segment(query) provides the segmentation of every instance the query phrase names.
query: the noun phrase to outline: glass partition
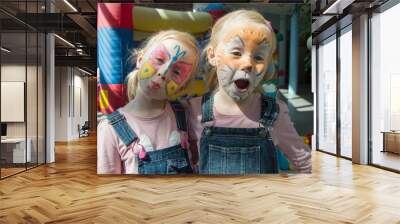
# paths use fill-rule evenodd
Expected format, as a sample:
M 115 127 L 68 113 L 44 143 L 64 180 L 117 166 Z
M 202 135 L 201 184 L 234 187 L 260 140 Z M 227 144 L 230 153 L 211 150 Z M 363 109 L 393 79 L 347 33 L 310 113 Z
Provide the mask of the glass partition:
M 42 13 L 46 1 L 0 1 L 0 44 L 1 48 L 0 65 L 0 83 L 1 97 L 0 101 L 1 121 L 0 167 L 0 179 L 27 170 L 45 162 L 45 60 L 46 56 L 45 49 L 45 35 L 29 25 L 20 20 L 29 13 Z

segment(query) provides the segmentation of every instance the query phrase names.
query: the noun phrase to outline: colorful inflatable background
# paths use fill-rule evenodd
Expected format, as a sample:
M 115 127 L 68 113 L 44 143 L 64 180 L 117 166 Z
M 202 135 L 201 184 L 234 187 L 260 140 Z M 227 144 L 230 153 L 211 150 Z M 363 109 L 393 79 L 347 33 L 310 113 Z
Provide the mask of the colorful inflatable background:
M 108 114 L 123 106 L 127 103 L 126 86 L 126 78 L 133 69 L 134 65 L 130 59 L 132 49 L 140 46 L 141 42 L 152 34 L 161 30 L 170 29 L 175 29 L 191 33 L 196 36 L 199 42 L 199 47 L 203 47 L 207 41 L 208 32 L 217 19 L 225 14 L 224 5 L 220 3 L 214 3 L 204 4 L 204 7 L 196 8 L 196 12 L 186 11 L 188 12 L 151 8 L 138 6 L 133 3 L 98 3 L 98 71 L 98 111 L 102 114 Z M 201 95 L 206 91 L 204 79 L 199 73 L 192 83 L 189 83 L 186 88 L 171 97 L 173 99 L 183 96 L 192 96 Z M 271 72 L 275 73 L 277 69 L 277 52 L 273 53 L 274 64 Z
M 207 32 L 213 23 L 213 18 L 218 18 L 222 13 L 221 9 L 210 8 L 210 12 L 187 12 L 149 8 L 140 6 L 136 6 L 132 3 L 99 3 L 98 6 L 98 95 L 98 110 L 103 114 L 108 114 L 121 107 L 127 103 L 126 89 L 126 77 L 133 69 L 133 65 L 129 59 L 132 49 L 139 46 L 144 39 L 157 31 L 167 29 L 175 29 L 188 32 L 192 34 L 198 38 L 199 42 L 203 41 Z M 200 95 L 204 93 L 205 89 L 202 77 L 197 77 L 194 82 L 189 84 L 186 89 L 172 97 L 173 98 L 184 95 Z M 213 16 L 210 13 L 217 14 Z

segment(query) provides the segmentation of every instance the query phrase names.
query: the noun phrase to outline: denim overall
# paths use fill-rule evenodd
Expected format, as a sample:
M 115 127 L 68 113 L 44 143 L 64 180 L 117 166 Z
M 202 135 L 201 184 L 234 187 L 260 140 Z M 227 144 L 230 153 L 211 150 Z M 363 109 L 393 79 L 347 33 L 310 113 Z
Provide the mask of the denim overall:
M 192 173 L 192 169 L 189 161 L 187 149 L 182 148 L 181 144 L 180 144 L 162 149 L 157 149 L 146 153 L 146 157 L 142 159 L 137 156 L 138 162 L 138 170 L 139 174 L 169 174 Z M 127 147 L 138 139 L 137 135 L 129 125 L 127 122 L 125 117 L 117 110 L 107 116 L 107 118 L 114 129 L 118 136 Z M 170 104 L 175 114 L 178 130 L 186 132 L 187 130 L 185 111 L 179 102 L 171 102 Z
M 204 128 L 200 140 L 200 151 L 199 172 L 202 174 L 247 174 L 270 173 L 278 173 L 278 163 L 276 150 L 270 134 L 270 128 L 276 119 L 279 112 L 279 108 L 274 99 L 267 96 L 263 96 L 262 105 L 262 112 L 260 121 L 260 128 L 232 128 L 209 126 Z M 208 93 L 202 97 L 202 123 L 208 122 L 214 120 L 213 107 L 213 96 Z

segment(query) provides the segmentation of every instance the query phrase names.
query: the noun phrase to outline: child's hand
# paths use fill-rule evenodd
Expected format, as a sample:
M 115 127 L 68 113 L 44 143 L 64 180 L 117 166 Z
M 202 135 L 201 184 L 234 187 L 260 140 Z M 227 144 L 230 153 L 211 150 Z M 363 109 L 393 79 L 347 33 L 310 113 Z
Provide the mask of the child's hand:
M 193 164 L 191 165 L 193 172 L 194 173 L 198 173 L 198 171 L 199 169 L 197 164 Z
M 181 131 L 180 134 L 180 140 L 182 148 L 187 149 L 189 149 L 189 143 L 188 136 L 187 132 L 185 132 Z
M 196 166 L 197 168 L 198 164 L 197 166 L 199 158 L 199 156 L 197 147 L 197 143 L 196 140 L 193 140 L 192 142 L 191 140 L 188 148 L 189 152 L 189 157 L 192 167 Z

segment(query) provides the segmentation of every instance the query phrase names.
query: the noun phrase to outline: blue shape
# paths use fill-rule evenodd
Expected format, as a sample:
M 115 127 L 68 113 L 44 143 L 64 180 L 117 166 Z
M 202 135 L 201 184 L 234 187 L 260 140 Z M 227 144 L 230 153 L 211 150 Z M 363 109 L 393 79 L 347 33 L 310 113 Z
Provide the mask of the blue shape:
M 277 146 L 276 148 L 277 156 L 278 160 L 279 168 L 281 171 L 288 171 L 289 169 L 289 162 L 285 156 L 282 152 Z
M 264 90 L 263 94 L 270 97 L 275 99 L 277 95 L 278 90 L 277 85 L 277 79 L 271 79 L 273 80 L 268 80 L 263 82 L 262 84 L 263 86 L 266 85 L 270 87 L 271 90 L 273 86 L 273 91 L 269 90 L 270 91 L 266 91 Z
M 297 93 L 298 85 L 298 50 L 299 46 L 298 42 L 299 38 L 298 31 L 298 11 L 297 13 L 296 9 L 291 17 L 290 24 L 290 50 L 289 55 L 289 84 L 288 89 L 289 95 L 292 95 Z
M 216 10 L 223 10 L 225 8 L 224 4 L 220 3 L 211 3 L 207 5 L 202 11 L 206 11 L 207 13 L 207 11 Z
M 267 72 L 269 73 L 273 73 L 274 71 L 274 65 L 270 64 L 268 67 Z
M 98 28 L 98 41 L 97 45 L 98 53 L 98 65 L 100 74 L 99 81 L 100 84 L 121 84 L 125 82 L 125 78 L 128 73 L 132 70 L 132 64 L 129 59 L 133 45 L 133 32 L 131 29 L 119 28 Z

